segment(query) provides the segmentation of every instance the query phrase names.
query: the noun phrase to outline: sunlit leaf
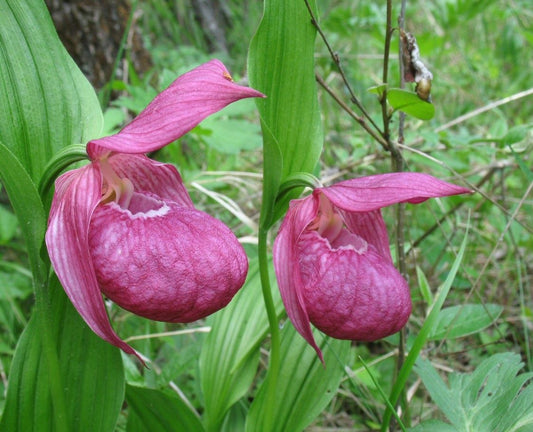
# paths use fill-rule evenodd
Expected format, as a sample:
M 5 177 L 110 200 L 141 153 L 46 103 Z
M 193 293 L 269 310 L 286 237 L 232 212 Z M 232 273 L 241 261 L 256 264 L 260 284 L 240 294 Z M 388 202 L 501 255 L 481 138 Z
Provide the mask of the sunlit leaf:
M 433 104 L 422 99 L 415 93 L 401 89 L 396 89 L 395 88 L 387 90 L 387 99 L 391 106 L 396 110 L 402 111 L 411 116 L 423 120 L 429 120 L 434 117 L 435 112 L 435 108 Z

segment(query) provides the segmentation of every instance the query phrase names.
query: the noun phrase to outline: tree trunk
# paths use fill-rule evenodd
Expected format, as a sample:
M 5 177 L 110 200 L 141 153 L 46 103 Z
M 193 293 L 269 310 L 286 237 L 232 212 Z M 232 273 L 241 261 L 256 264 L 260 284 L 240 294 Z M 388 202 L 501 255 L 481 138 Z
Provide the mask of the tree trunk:
M 68 51 L 85 75 L 96 88 L 100 88 L 110 80 L 131 11 L 131 6 L 128 0 L 45 0 L 50 12 L 60 38 Z M 135 26 L 134 20 L 129 32 L 125 48 L 128 50 L 135 69 L 139 73 L 148 69 L 151 65 L 149 53 L 142 47 L 142 40 Z M 122 69 L 120 66 L 115 73 L 117 78 L 122 78 Z

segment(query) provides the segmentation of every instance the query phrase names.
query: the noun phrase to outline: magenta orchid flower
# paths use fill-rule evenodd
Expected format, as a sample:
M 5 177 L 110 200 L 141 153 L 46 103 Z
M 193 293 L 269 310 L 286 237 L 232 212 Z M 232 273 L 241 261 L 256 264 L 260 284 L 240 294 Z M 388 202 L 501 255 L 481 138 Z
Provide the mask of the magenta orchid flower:
M 390 252 L 387 230 L 379 209 L 397 203 L 420 203 L 429 198 L 468 193 L 468 189 L 444 182 L 426 174 L 414 173 L 392 173 L 358 178 L 341 182 L 329 187 L 318 188 L 308 197 L 292 201 L 275 241 L 273 251 L 274 264 L 281 296 L 288 314 L 295 328 L 314 349 L 323 361 L 322 354 L 313 337 L 310 323 L 329 336 L 340 339 L 364 341 L 373 341 L 397 332 L 405 325 L 411 312 L 411 299 L 407 283 L 394 266 Z
M 221 222 L 194 207 L 178 171 L 172 165 L 155 162 L 143 154 L 156 150 L 177 139 L 201 122 L 205 117 L 242 98 L 264 96 L 257 91 L 235 84 L 223 64 L 217 60 L 212 60 L 181 76 L 159 95 L 128 125 L 117 134 L 91 141 L 86 146 L 91 163 L 81 168 L 67 172 L 58 178 L 46 235 L 46 243 L 53 267 L 70 300 L 91 329 L 103 339 L 131 354 L 138 354 L 117 336 L 112 328 L 107 315 L 102 293 L 122 307 L 138 315 L 151 319 L 170 322 L 192 322 L 225 307 L 244 283 L 248 268 L 246 254 L 233 233 Z

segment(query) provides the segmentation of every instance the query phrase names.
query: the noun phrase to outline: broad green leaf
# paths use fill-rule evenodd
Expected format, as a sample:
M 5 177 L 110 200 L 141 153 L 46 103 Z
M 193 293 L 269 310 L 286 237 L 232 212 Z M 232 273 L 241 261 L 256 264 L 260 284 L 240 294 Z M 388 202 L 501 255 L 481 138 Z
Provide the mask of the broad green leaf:
M 127 432 L 183 432 L 187 431 L 196 432 L 202 432 L 203 428 L 198 416 L 177 396 L 172 395 L 159 390 L 129 385 L 126 386 L 126 398 L 130 411 L 131 418 L 128 419 Z
M 434 117 L 435 109 L 433 104 L 422 99 L 415 93 L 406 90 L 393 88 L 387 91 L 387 100 L 394 109 L 402 111 L 409 115 L 422 120 L 429 120 Z
M 492 324 L 500 315 L 504 309 L 501 305 L 493 304 L 482 305 L 480 304 L 468 304 L 454 306 L 442 309 L 439 313 L 436 324 L 429 337 L 429 340 L 452 339 L 461 337 L 478 332 Z
M 335 395 L 341 379 L 344 374 L 344 365 L 349 362 L 350 352 L 350 341 L 332 339 L 315 330 L 314 335 L 318 345 L 324 353 L 325 367 L 321 362 L 315 352 L 303 338 L 296 331 L 291 323 L 287 320 L 281 334 L 281 367 L 278 381 L 276 404 L 273 409 L 274 417 L 272 421 L 267 421 L 264 415 L 265 411 L 267 381 L 263 382 L 251 406 L 246 425 L 246 432 L 300 432 L 306 427 L 320 414 Z
M 200 357 L 200 377 L 205 406 L 204 421 L 207 431 L 218 431 L 226 413 L 248 391 L 257 372 L 260 344 L 266 336 L 269 326 L 265 308 L 262 298 L 259 273 L 257 262 L 253 262 L 250 266 L 247 282 L 227 307 L 213 315 L 209 322 L 212 328 L 203 345 Z M 283 310 L 279 292 L 276 288 L 276 308 L 279 314 Z M 275 274 L 271 267 L 270 275 Z
M 38 182 L 45 165 L 52 155 L 66 145 L 85 142 L 99 134 L 102 126 L 102 114 L 94 91 L 67 53 L 58 38 L 46 7 L 42 0 L 0 0 L 0 101 L 0 139 L 13 153 L 25 168 L 34 182 Z
M 59 363 L 61 389 L 64 394 L 68 428 L 69 432 L 94 430 L 113 432 L 124 399 L 124 374 L 119 350 L 105 342 L 93 333 L 81 318 L 64 293 L 56 278 L 51 283 L 52 296 L 51 315 L 54 319 L 50 323 L 52 333 L 57 343 L 57 354 Z M 50 372 L 47 367 L 48 360 L 43 349 L 43 331 L 38 314 L 34 313 L 19 341 L 9 376 L 9 385 L 0 430 L 8 432 L 54 432 L 58 430 L 54 417 L 54 407 L 51 395 Z
M 321 153 L 323 138 L 314 71 L 314 52 L 316 31 L 311 22 L 309 13 L 303 1 L 266 0 L 264 4 L 264 14 L 259 27 L 251 43 L 248 60 L 248 67 L 251 86 L 264 93 L 268 98 L 256 101 L 261 117 L 265 154 L 263 170 L 264 180 L 262 219 L 261 226 L 268 228 L 274 222 L 271 214 L 278 187 L 281 181 L 294 172 L 313 172 Z M 284 212 L 278 211 L 276 216 L 279 217 Z M 286 208 L 288 200 L 281 206 Z
M 470 374 L 451 373 L 448 377 L 449 386 L 445 383 L 428 360 L 419 359 L 415 369 L 434 401 L 457 431 L 504 432 L 524 431 L 533 429 L 533 386 L 527 384 L 533 377 L 533 373 L 518 374 L 523 365 L 518 354 L 512 353 L 500 353 L 485 360 Z

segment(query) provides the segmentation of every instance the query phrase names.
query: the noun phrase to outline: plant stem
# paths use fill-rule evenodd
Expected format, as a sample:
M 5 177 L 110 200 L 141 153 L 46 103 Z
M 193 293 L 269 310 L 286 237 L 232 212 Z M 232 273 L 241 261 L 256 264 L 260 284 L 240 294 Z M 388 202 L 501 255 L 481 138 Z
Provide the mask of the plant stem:
M 404 160 L 400 150 L 390 135 L 390 117 L 388 109 L 386 87 L 381 99 L 384 137 L 388 143 L 388 148 L 391 154 L 391 167 L 394 172 L 402 172 L 405 168 Z M 405 205 L 399 203 L 396 207 L 396 251 L 397 263 L 400 272 L 405 278 L 406 274 L 406 260 L 404 246 L 405 242 L 404 233 Z M 388 83 L 388 68 L 392 35 L 394 30 L 392 26 L 392 0 L 387 0 L 386 30 L 385 37 L 383 68 L 383 83 Z M 400 333 L 400 339 L 398 349 L 398 357 L 396 367 L 396 372 L 397 376 L 402 368 L 405 358 L 405 331 L 403 328 Z M 400 397 L 401 404 L 403 408 L 405 423 L 410 425 L 410 418 L 405 387 L 402 387 Z M 400 113 L 399 129 L 398 134 L 398 141 L 403 143 L 403 113 Z M 399 18 L 399 26 L 403 25 L 405 9 L 405 1 L 402 1 L 402 6 Z M 400 68 L 400 79 L 401 85 L 403 88 L 403 74 Z M 392 425 L 391 429 L 394 429 L 394 425 Z M 400 66 L 401 64 L 401 55 L 400 57 Z
M 386 29 L 384 50 L 382 83 L 386 84 L 388 83 L 388 68 L 390 52 L 390 44 L 392 33 L 392 0 L 387 0 Z M 386 86 L 381 97 L 383 125 L 383 136 L 389 143 L 390 139 L 390 129 L 389 125 L 390 121 L 390 117 L 388 112 L 387 97 L 387 89 Z M 394 151 L 390 148 L 391 153 Z
M 267 241 L 268 229 L 261 227 L 258 234 L 258 253 L 260 277 L 263 297 L 268 318 L 271 336 L 271 341 L 270 358 L 266 381 L 267 389 L 266 402 L 266 408 L 264 414 L 264 427 L 263 431 L 267 432 L 272 430 L 272 423 L 276 401 L 276 392 L 280 366 L 280 334 L 277 316 L 271 290 L 268 266 Z
M 35 312 L 40 322 L 40 326 L 42 331 L 42 337 L 41 341 L 43 353 L 47 366 L 48 378 L 54 414 L 55 426 L 55 430 L 59 432 L 69 432 L 69 426 L 65 398 L 56 347 L 52 333 L 52 327 L 51 323 L 52 317 L 48 279 L 43 271 L 39 271 L 39 277 L 34 273 L 35 294 Z

